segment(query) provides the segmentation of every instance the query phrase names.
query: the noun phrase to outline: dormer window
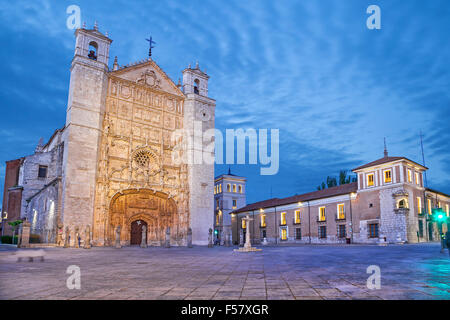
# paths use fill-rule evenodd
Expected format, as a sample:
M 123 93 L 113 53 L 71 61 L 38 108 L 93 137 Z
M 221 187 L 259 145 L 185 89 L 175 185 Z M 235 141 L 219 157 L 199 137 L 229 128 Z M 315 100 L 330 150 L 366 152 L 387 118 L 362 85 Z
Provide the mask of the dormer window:
M 388 170 L 384 171 L 384 182 L 387 183 L 391 183 L 392 181 L 392 175 L 391 170 Z
M 367 184 L 369 187 L 374 186 L 374 174 L 368 174 L 367 177 Z
M 198 79 L 195 79 L 194 82 L 194 92 L 195 94 L 199 94 L 199 91 L 200 83 Z

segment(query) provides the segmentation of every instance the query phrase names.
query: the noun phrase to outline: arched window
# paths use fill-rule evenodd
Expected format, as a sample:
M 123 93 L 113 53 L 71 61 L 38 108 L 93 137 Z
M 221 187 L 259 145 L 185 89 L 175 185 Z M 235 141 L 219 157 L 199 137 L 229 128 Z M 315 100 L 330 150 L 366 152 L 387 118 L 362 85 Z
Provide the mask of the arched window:
M 404 208 L 408 207 L 406 205 L 406 201 L 403 199 L 399 201 L 398 204 L 398 208 Z
M 200 83 L 198 79 L 195 79 L 194 82 L 194 92 L 195 94 L 199 94 L 199 91 Z
M 93 41 L 89 43 L 89 51 L 88 58 L 93 60 L 97 60 L 97 54 L 98 46 L 96 42 Z

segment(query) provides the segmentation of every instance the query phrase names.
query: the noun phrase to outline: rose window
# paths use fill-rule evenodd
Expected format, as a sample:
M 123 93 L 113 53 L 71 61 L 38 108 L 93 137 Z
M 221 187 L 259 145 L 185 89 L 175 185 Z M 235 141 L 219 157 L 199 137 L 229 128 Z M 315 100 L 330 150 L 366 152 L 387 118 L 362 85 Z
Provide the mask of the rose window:
M 145 150 L 140 150 L 142 151 L 139 151 L 135 154 L 134 159 L 137 164 L 142 167 L 148 167 L 150 163 L 151 156 L 149 152 Z

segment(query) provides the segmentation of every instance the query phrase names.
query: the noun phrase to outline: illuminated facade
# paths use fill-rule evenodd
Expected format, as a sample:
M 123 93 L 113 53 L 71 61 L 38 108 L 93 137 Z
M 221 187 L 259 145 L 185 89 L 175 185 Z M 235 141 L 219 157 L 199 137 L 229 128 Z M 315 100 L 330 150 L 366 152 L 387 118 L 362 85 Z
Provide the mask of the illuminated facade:
M 246 205 L 246 178 L 241 176 L 233 175 L 229 170 L 228 174 L 221 175 L 215 178 L 214 185 L 214 207 L 215 223 L 214 230 L 216 243 L 221 245 L 225 244 L 226 238 L 226 233 L 230 234 L 230 240 L 231 238 L 231 219 L 230 212 L 243 207 Z M 242 229 L 245 234 L 245 220 L 242 220 Z
M 439 239 L 437 224 L 429 220 L 432 208 L 441 207 L 449 217 L 450 196 L 440 192 L 424 187 L 423 174 L 427 168 L 404 157 L 389 157 L 386 152 L 384 157 L 353 170 L 357 177 L 357 182 L 342 185 L 301 195 L 280 199 L 276 198 L 250 204 L 238 210 L 234 210 L 232 216 L 233 242 L 242 244 L 241 219 L 247 215 L 255 220 L 248 222 L 247 228 L 252 228 L 252 242 L 258 244 L 265 238 L 270 243 L 375 243 L 383 242 L 394 243 L 435 241 Z M 443 231 L 447 231 L 448 225 L 444 224 Z

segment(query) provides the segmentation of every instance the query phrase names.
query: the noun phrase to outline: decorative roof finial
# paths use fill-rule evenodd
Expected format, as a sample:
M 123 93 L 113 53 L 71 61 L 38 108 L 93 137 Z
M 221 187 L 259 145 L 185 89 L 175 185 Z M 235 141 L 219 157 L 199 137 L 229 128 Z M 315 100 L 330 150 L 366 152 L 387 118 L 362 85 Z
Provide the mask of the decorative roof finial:
M 109 37 L 108 31 L 106 31 L 105 34 L 106 37 Z
M 229 165 L 228 175 L 231 175 L 231 167 Z
M 117 56 L 116 55 L 114 61 L 113 65 L 113 69 L 114 71 L 119 69 L 118 60 Z
M 199 64 L 197 59 L 195 69 L 199 69 Z
M 384 138 L 384 157 L 387 158 L 388 157 L 388 153 L 386 145 L 386 138 Z
M 86 23 L 84 20 L 82 28 L 85 29 L 86 29 Z
M 95 21 L 94 26 L 94 30 L 97 31 L 98 31 L 98 25 L 97 21 Z
M 191 69 L 191 63 L 189 63 L 188 68 Z
M 43 151 L 44 141 L 45 140 L 41 137 L 35 150 L 35 153 L 38 153 Z
M 180 88 L 181 86 L 181 80 L 179 77 L 178 80 L 177 87 Z
M 144 39 L 149 42 L 149 58 L 151 58 L 152 54 L 152 49 L 155 47 L 152 45 L 157 43 L 152 40 L 152 36 L 150 36 L 150 39 Z

